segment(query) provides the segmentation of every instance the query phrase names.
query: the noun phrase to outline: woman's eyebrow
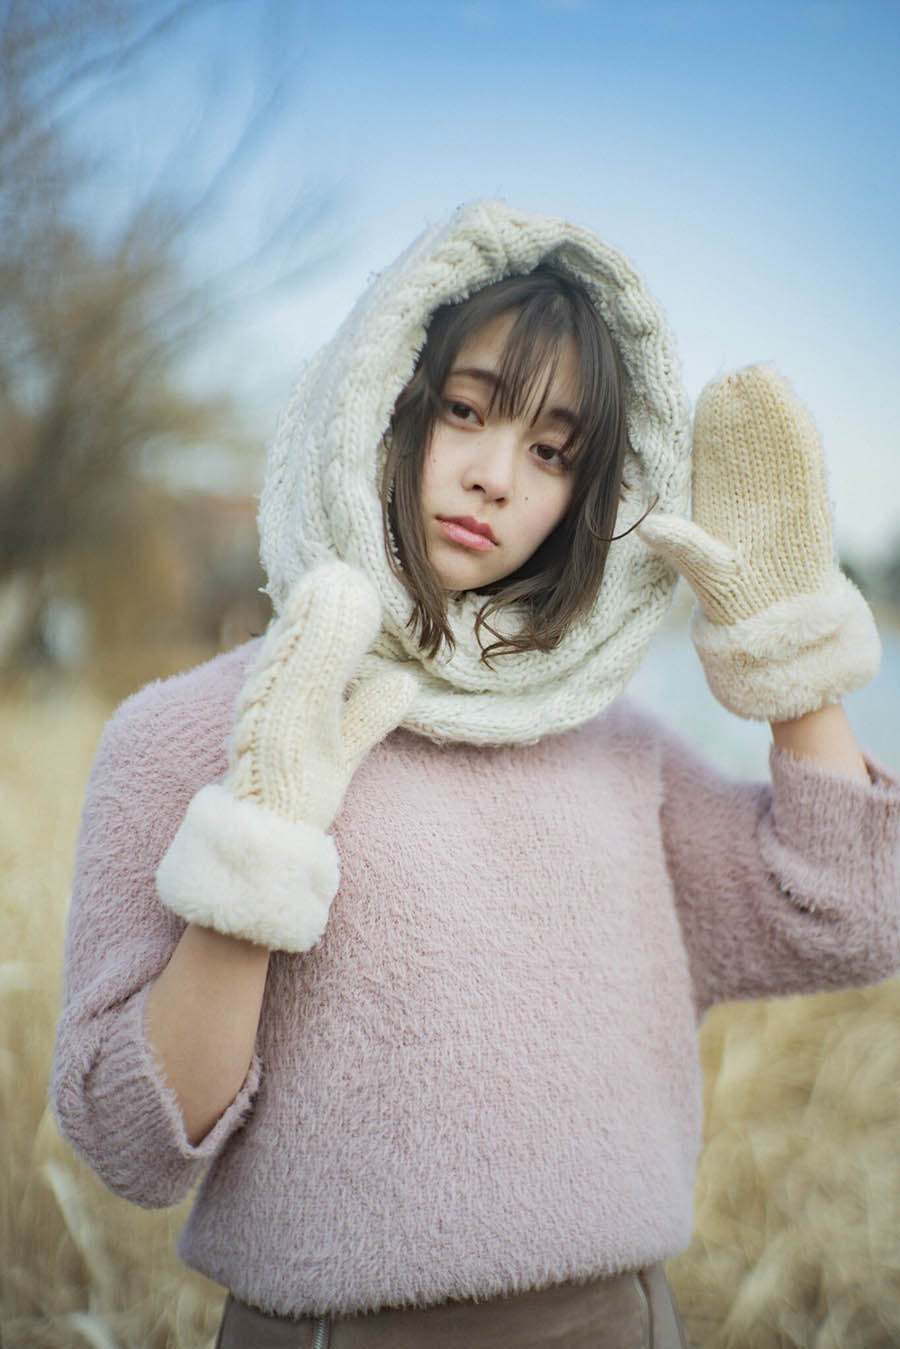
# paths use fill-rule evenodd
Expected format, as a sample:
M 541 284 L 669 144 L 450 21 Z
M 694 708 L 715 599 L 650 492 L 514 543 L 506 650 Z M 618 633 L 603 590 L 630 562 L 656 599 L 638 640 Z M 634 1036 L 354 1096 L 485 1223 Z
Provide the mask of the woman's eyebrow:
M 579 419 L 573 410 L 564 406 L 552 406 L 539 412 L 533 423 L 535 426 L 539 421 L 548 420 L 559 421 L 574 429 L 579 425 Z
M 480 367 L 466 366 L 468 367 L 455 367 L 450 371 L 450 376 L 465 376 L 477 379 L 491 386 L 492 391 L 496 394 L 502 387 L 503 381 L 495 371 Z M 533 426 L 544 420 L 554 420 L 564 423 L 573 429 L 578 426 L 578 418 L 576 414 L 571 408 L 564 406 L 554 406 L 549 408 L 541 407 L 532 423 Z
M 490 384 L 494 389 L 499 388 L 502 382 L 498 374 L 494 371 L 478 367 L 454 367 L 450 372 L 450 376 L 457 375 L 461 375 L 479 379 Z

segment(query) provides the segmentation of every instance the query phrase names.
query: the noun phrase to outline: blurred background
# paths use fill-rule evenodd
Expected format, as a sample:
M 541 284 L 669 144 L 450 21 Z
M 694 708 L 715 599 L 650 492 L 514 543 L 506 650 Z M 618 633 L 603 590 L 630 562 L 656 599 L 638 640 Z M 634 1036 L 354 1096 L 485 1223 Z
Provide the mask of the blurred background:
M 880 678 L 847 701 L 858 734 L 884 762 L 900 769 L 900 432 L 895 411 L 900 363 L 900 269 L 897 264 L 900 9 L 895 0 L 634 0 L 333 0 L 0 0 L 0 852 L 4 877 L 0 908 L 0 1090 L 4 1113 L 0 1310 L 7 1344 L 196 1345 L 212 1337 L 217 1293 L 166 1255 L 179 1219 L 137 1214 L 105 1196 L 58 1140 L 44 1106 L 72 852 L 85 777 L 104 717 L 129 691 L 263 631 L 268 615 L 256 553 L 255 506 L 266 442 L 302 363 L 335 329 L 361 290 L 421 229 L 473 196 L 493 196 L 590 226 L 632 258 L 673 323 L 692 399 L 709 377 L 754 360 L 775 362 L 812 409 L 823 432 L 840 557 L 875 607 L 886 650 Z M 900 1343 L 900 1169 L 889 1142 L 900 1120 L 897 994 L 892 983 L 874 991 L 717 1012 L 704 1030 L 708 1123 L 694 1247 L 676 1271 L 694 1345 L 884 1345 Z M 707 692 L 684 630 L 688 599 L 682 594 L 633 688 L 732 772 L 765 773 L 768 733 L 724 713 Z

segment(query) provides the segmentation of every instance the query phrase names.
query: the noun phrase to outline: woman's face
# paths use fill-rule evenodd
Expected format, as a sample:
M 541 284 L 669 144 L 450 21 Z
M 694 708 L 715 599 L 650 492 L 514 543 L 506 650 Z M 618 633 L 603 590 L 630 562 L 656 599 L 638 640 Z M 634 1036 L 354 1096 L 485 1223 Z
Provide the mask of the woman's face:
M 423 466 L 421 505 L 427 556 L 447 591 L 475 590 L 510 575 L 528 560 L 566 514 L 574 486 L 574 467 L 564 449 L 574 428 L 577 403 L 577 351 L 573 338 L 564 338 L 551 384 L 538 378 L 532 402 L 514 419 L 499 416 L 499 372 L 507 337 L 516 315 L 510 312 L 486 323 L 462 347 L 442 388 L 442 415 L 435 423 Z

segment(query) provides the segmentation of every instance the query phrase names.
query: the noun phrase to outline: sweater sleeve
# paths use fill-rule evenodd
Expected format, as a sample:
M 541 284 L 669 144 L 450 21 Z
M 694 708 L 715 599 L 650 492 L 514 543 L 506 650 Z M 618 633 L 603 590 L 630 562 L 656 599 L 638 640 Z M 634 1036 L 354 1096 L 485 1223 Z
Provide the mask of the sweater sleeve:
M 900 780 L 868 759 L 869 784 L 774 749 L 770 753 L 771 784 L 735 781 L 717 772 L 683 741 L 666 733 L 663 740 L 661 821 L 666 856 L 688 954 L 699 1014 L 721 1001 L 819 990 L 871 983 L 900 970 Z
M 179 1202 L 247 1115 L 259 1082 L 260 1064 L 256 1054 L 238 1095 L 198 1145 L 189 1142 L 175 1093 L 171 1090 L 145 1033 L 145 1008 L 148 988 L 166 965 L 186 925 L 157 899 L 155 871 L 195 791 L 225 771 L 224 745 L 240 663 L 227 656 L 201 670 L 146 689 L 122 706 L 105 730 L 90 776 L 77 847 L 75 875 L 66 936 L 63 1007 L 57 1033 L 51 1084 L 52 1102 L 62 1133 L 114 1192 L 147 1207 L 160 1207 Z

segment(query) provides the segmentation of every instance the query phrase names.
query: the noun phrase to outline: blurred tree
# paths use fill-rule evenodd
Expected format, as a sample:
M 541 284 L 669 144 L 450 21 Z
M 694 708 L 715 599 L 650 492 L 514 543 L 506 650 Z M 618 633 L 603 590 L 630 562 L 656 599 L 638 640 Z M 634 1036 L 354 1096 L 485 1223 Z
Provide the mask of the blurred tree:
M 101 233 L 75 205 L 77 195 L 101 166 L 75 151 L 65 127 L 74 100 L 97 96 L 103 85 L 215 0 L 102 0 L 44 4 L 0 0 L 0 666 L 15 670 L 35 648 L 55 577 L 68 560 L 101 550 L 121 564 L 146 499 L 146 482 L 136 470 L 169 446 L 241 444 L 240 419 L 226 394 L 197 393 L 182 378 L 184 360 L 221 320 L 224 307 L 246 302 L 266 254 L 286 235 L 309 238 L 327 200 L 292 202 L 262 245 L 217 274 L 185 278 L 184 240 L 197 234 L 225 191 L 258 151 L 277 102 L 277 90 L 249 118 L 237 142 L 207 180 L 186 189 L 158 179 L 122 222 Z M 286 282 L 316 263 L 310 246 L 294 249 L 294 273 L 274 278 Z

